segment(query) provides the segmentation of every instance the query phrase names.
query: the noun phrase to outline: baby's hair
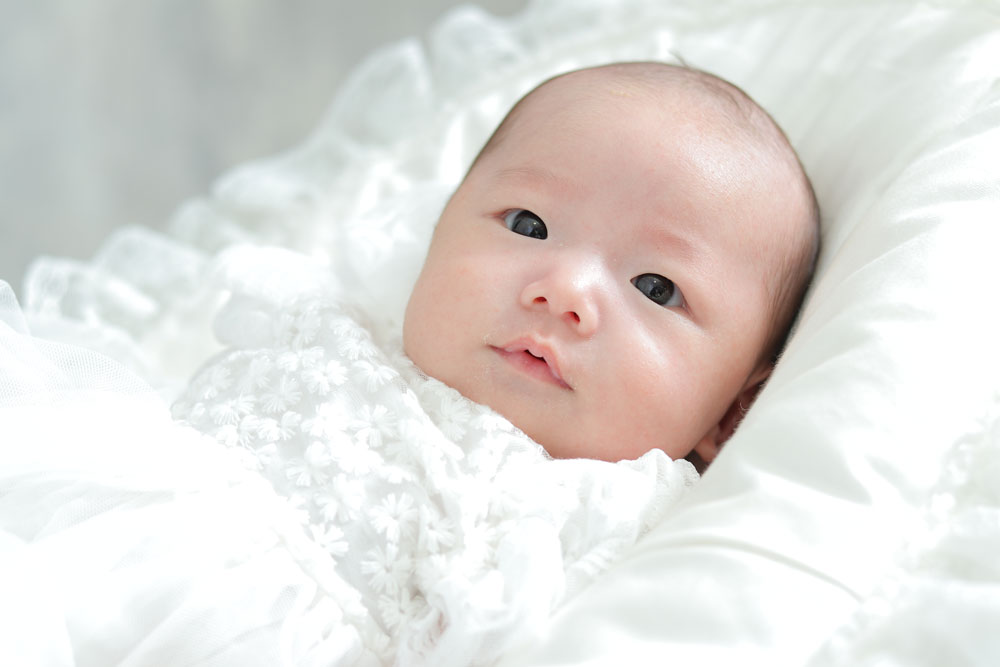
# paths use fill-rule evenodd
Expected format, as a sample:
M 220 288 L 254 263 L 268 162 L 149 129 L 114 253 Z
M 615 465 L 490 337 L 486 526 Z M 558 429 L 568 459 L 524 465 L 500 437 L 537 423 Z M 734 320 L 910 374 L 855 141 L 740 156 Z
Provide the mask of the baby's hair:
M 820 211 L 813 187 L 794 149 L 781 128 L 767 112 L 739 87 L 715 75 L 683 64 L 644 61 L 616 63 L 562 73 L 546 80 L 524 95 L 509 111 L 475 158 L 469 171 L 503 142 L 533 94 L 555 80 L 583 71 L 603 71 L 625 82 L 636 84 L 639 91 L 648 90 L 660 91 L 665 84 L 682 86 L 696 93 L 700 93 L 712 102 L 712 107 L 729 122 L 728 140 L 750 144 L 754 150 L 776 167 L 781 168 L 790 176 L 789 188 L 799 191 L 803 204 L 804 224 L 794 226 L 793 238 L 779 239 L 791 249 L 783 254 L 769 276 L 767 287 L 770 298 L 771 326 L 761 360 L 774 363 L 783 349 L 812 279 L 820 244 Z

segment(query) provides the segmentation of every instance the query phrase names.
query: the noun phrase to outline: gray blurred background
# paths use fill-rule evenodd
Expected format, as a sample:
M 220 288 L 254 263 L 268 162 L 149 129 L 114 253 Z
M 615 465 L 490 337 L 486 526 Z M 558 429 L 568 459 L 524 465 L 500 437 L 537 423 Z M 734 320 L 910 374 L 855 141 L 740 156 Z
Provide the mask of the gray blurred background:
M 12 284 L 20 297 L 23 273 L 32 258 L 40 254 L 88 258 L 113 228 L 126 223 L 162 227 L 182 200 L 206 193 L 213 181 L 228 168 L 248 160 L 275 154 L 300 142 L 319 121 L 339 82 L 371 49 L 410 35 L 423 35 L 440 15 L 461 2 L 454 0 L 89 0 L 0 0 L 0 278 Z M 521 10 L 528 0 L 473 0 L 494 14 L 506 16 Z

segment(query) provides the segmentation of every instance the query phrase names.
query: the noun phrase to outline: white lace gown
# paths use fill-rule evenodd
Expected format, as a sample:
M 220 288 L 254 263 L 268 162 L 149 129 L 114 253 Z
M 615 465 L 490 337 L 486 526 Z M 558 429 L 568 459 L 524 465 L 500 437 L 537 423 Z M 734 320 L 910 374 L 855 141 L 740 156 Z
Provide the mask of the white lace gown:
M 489 664 L 594 577 L 662 516 L 698 478 L 691 465 L 653 451 L 635 462 L 555 461 L 502 417 L 423 374 L 403 355 L 396 326 L 340 305 L 329 280 L 294 273 L 298 258 L 286 251 L 231 250 L 225 259 L 230 297 L 215 320 L 215 334 L 228 347 L 207 360 L 166 414 L 166 403 L 128 370 L 97 353 L 29 337 L 8 289 L 3 319 L 0 403 L 6 434 L 0 483 L 0 522 L 4 563 L 7 612 L 34 612 L 11 623 L 23 629 L 16 650 L 71 664 Z M 295 275 L 278 295 L 274 279 L 263 289 L 255 276 Z
M 592 461 L 555 461 L 502 417 L 421 373 L 404 357 L 398 337 L 379 342 L 371 334 L 390 328 L 368 325 L 321 292 L 278 305 L 242 294 L 223 311 L 216 333 L 233 348 L 215 359 L 197 376 L 174 409 L 174 415 L 244 454 L 249 467 L 260 471 L 301 513 L 311 537 L 331 555 L 337 572 L 359 593 L 371 623 L 362 634 L 367 647 L 385 646 L 390 655 L 418 657 L 430 664 L 463 663 L 485 658 L 506 642 L 506 632 L 540 619 L 600 570 L 678 500 L 697 477 L 687 461 L 672 462 L 658 450 L 637 461 L 614 465 Z

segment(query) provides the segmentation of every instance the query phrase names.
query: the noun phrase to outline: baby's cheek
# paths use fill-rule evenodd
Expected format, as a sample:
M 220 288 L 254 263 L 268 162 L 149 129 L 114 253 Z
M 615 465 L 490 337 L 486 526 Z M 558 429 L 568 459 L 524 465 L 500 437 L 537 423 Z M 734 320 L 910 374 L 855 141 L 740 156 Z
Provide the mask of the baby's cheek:
M 648 336 L 636 338 L 637 355 L 629 355 L 628 371 L 618 375 L 621 394 L 628 397 L 623 407 L 646 436 L 648 430 L 673 431 L 684 428 L 685 423 L 699 420 L 701 401 L 705 394 L 705 369 L 701 368 L 697 351 L 675 339 Z
M 425 273 L 418 282 L 410 298 L 404 317 L 403 337 L 404 351 L 425 373 L 431 374 L 428 367 L 437 354 L 437 348 L 441 341 L 442 322 L 446 321 L 447 314 L 443 306 L 445 301 L 437 295 L 438 291 L 435 279 Z

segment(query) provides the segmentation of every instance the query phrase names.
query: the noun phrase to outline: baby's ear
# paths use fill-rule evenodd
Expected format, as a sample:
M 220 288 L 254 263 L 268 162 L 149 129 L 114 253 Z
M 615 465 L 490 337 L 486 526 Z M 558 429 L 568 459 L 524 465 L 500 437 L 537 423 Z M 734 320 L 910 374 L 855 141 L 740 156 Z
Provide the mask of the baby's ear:
M 693 453 L 706 466 L 716 457 L 725 442 L 731 437 L 770 375 L 773 368 L 772 364 L 766 363 L 756 370 L 750 377 L 733 402 L 726 411 L 719 423 L 695 446 Z

